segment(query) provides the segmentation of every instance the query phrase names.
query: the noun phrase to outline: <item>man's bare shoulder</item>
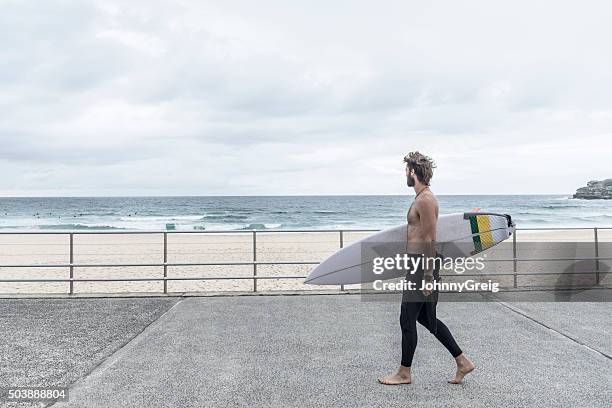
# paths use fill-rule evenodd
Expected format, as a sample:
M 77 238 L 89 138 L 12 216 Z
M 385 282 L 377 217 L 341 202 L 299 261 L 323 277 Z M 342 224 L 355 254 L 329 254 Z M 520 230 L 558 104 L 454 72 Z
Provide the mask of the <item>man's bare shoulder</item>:
M 438 202 L 434 194 L 430 192 L 425 193 L 427 194 L 423 194 L 418 197 L 415 201 L 415 206 L 417 206 L 417 209 L 430 209 L 435 208 L 438 206 Z

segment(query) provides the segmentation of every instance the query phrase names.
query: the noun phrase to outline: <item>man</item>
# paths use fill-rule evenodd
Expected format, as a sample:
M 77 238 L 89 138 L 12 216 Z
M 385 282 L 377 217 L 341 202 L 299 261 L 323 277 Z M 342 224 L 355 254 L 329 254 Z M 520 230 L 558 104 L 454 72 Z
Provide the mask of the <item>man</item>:
M 457 366 L 455 377 L 447 382 L 457 384 L 461 382 L 465 375 L 474 370 L 475 366 L 460 349 L 446 325 L 436 317 L 436 306 L 439 292 L 422 289 L 419 283 L 414 290 L 404 291 L 401 307 L 400 322 L 402 333 L 402 355 L 401 364 L 397 373 L 377 379 L 382 385 L 411 384 L 411 366 L 417 343 L 417 321 L 428 329 L 447 349 L 455 359 Z M 407 185 L 414 188 L 416 196 L 407 214 L 408 226 L 408 253 L 415 254 L 423 254 L 425 258 L 434 259 L 437 255 L 435 249 L 436 231 L 438 212 L 438 204 L 436 198 L 429 188 L 429 184 L 433 174 L 434 163 L 430 158 L 416 151 L 410 153 L 405 157 Z M 438 270 L 439 262 L 427 262 L 412 276 L 424 282 L 439 280 Z

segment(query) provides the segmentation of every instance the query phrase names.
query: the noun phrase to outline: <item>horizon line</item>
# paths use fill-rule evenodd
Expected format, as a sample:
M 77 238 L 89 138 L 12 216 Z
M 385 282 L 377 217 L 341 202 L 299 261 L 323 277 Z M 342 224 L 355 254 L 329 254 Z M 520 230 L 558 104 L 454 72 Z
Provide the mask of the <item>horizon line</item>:
M 276 194 L 254 195 L 235 195 L 231 194 L 227 195 L 95 195 L 84 195 L 56 196 L 52 195 L 46 196 L 0 196 L 0 199 L 7 198 L 158 198 L 162 197 L 167 198 L 207 197 L 211 198 L 224 197 L 362 197 L 385 196 L 393 197 L 408 196 L 414 195 L 414 193 L 408 193 L 404 194 L 290 194 L 280 195 Z M 530 193 L 516 194 L 499 194 L 489 193 L 485 194 L 479 193 L 473 194 L 436 194 L 436 196 L 572 196 L 572 193 L 559 193 L 537 194 Z

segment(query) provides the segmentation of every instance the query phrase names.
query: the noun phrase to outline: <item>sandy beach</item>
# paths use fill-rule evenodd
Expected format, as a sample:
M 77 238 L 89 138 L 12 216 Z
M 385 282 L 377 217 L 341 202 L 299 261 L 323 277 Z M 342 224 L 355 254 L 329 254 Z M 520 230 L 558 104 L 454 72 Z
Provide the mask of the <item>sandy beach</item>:
M 163 234 L 110 234 L 76 233 L 74 237 L 74 264 L 163 263 Z M 253 261 L 253 234 L 249 232 L 231 233 L 167 233 L 167 258 L 169 263 L 224 263 Z M 340 248 L 340 232 L 256 232 L 256 258 L 258 262 L 319 262 Z M 16 264 L 61 265 L 69 262 L 69 234 L 0 234 L 0 265 Z M 221 279 L 168 281 L 167 290 L 171 293 L 219 291 L 254 291 L 253 265 L 208 265 L 204 266 L 167 266 L 167 276 L 177 278 L 199 277 L 214 278 L 242 277 L 248 279 Z M 257 279 L 257 291 L 318 290 L 339 290 L 337 286 L 322 287 L 302 284 L 303 278 L 313 265 L 257 265 L 257 277 L 296 276 L 296 279 Z M 576 256 L 593 256 L 594 234 L 592 230 L 517 231 L 518 248 L 527 248 L 523 256 L 528 257 L 532 243 L 580 242 L 585 244 Z M 74 267 L 74 279 L 142 279 L 163 277 L 163 266 L 113 267 Z M 134 282 L 74 282 L 74 293 L 163 293 L 163 282 L 143 280 Z M 517 283 L 521 286 L 548 286 L 563 283 L 556 271 L 564 271 L 568 263 L 548 264 L 519 263 Z M 0 294 L 69 293 L 69 284 L 65 282 L 1 282 Z M 65 279 L 69 277 L 69 267 L 12 268 L 2 267 L 0 271 L 2 279 Z M 594 274 L 583 274 L 577 279 L 570 277 L 569 284 L 594 284 Z M 343 241 L 346 245 L 364 236 L 369 232 L 343 232 Z M 597 236 L 600 242 L 612 242 L 612 229 L 600 229 Z M 502 286 L 512 286 L 514 276 L 496 277 Z M 612 285 L 611 274 L 601 273 L 600 278 L 603 285 Z M 533 271 L 551 272 L 544 276 L 520 276 Z M 612 257 L 608 252 L 609 246 L 603 245 L 600 249 L 600 256 Z M 600 265 L 603 272 L 612 262 L 604 261 Z M 505 251 L 498 251 L 491 257 L 508 255 Z M 509 270 L 509 263 L 497 268 Z M 353 285 L 346 288 L 359 288 Z

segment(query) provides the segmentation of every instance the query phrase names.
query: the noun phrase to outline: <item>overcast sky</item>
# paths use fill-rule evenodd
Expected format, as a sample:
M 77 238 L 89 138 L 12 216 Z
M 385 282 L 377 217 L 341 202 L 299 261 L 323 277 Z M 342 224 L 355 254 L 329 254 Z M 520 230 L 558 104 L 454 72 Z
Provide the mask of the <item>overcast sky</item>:
M 438 194 L 570 193 L 590 179 L 612 178 L 612 98 L 611 7 L 604 2 L 496 1 L 245 1 L 16 1 L 0 0 L 0 196 L 135 195 L 407 194 L 402 158 L 408 151 L 421 150 L 438 161 L 431 188 Z

